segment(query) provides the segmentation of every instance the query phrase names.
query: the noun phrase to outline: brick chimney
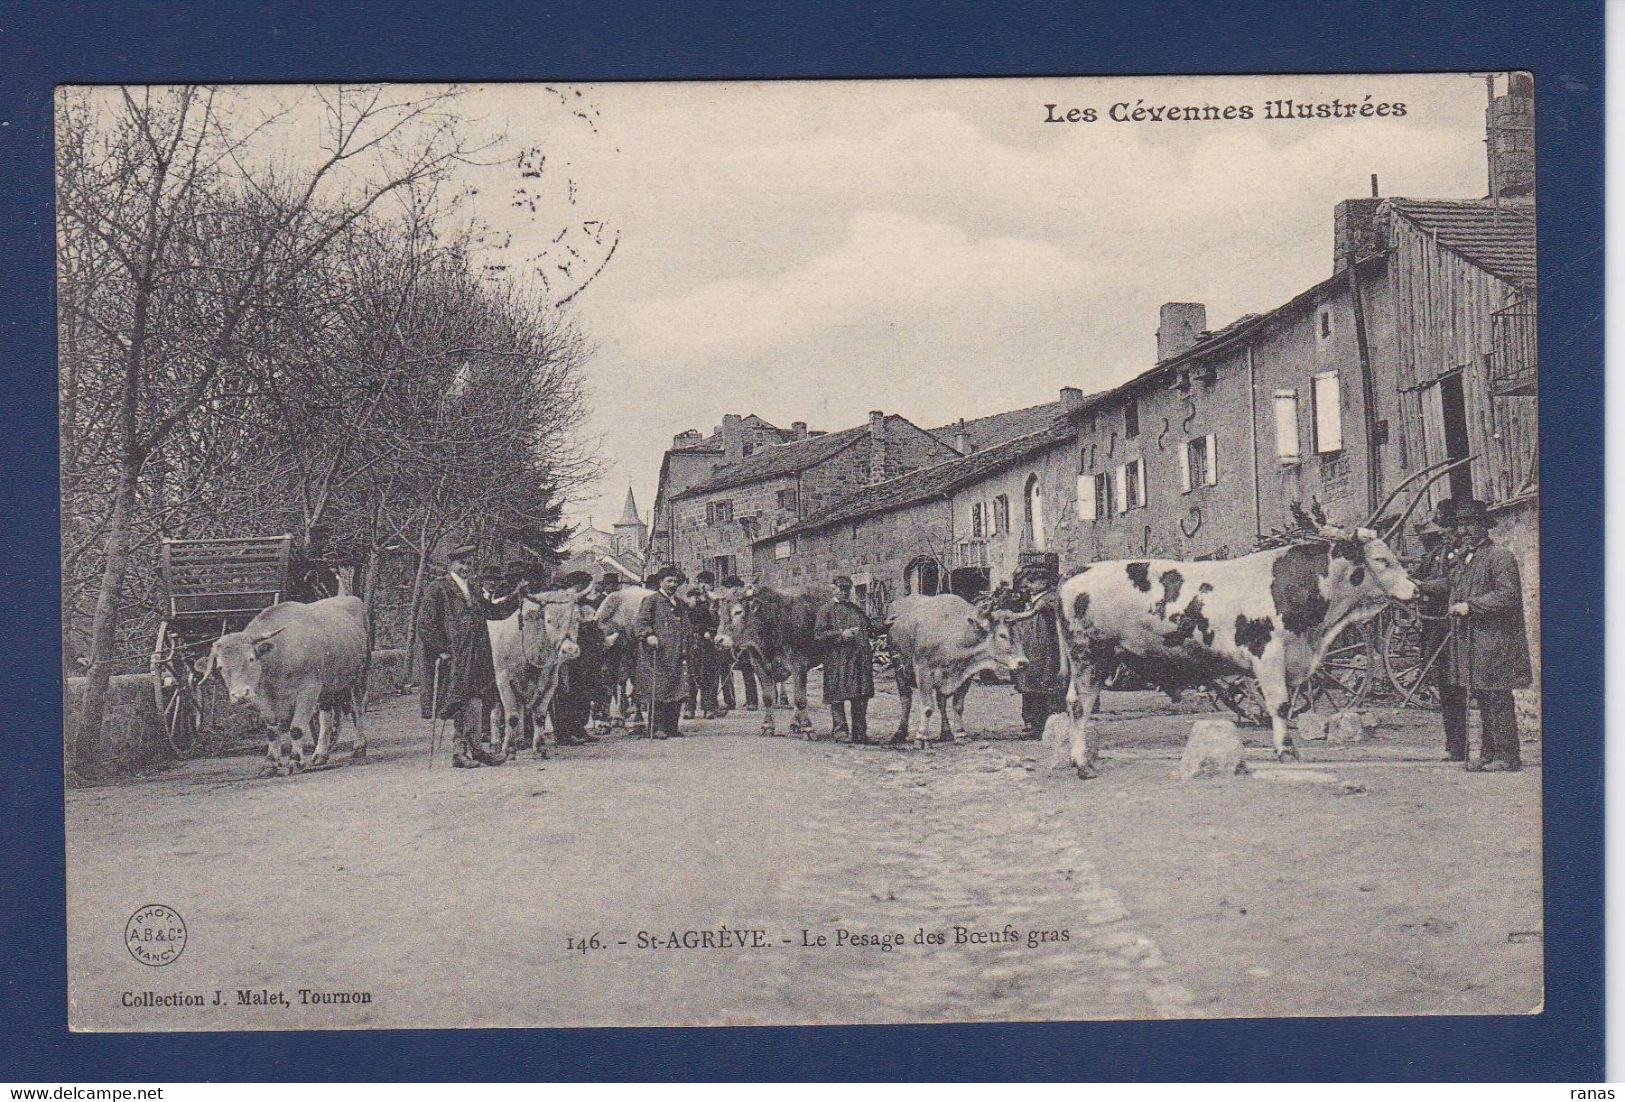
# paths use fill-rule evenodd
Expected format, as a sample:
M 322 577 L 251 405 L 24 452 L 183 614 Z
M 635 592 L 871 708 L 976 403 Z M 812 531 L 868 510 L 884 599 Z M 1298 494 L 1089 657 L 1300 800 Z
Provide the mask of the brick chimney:
M 791 427 L 793 440 L 799 441 L 807 439 L 808 433 L 807 421 L 794 421 Z
M 725 413 L 720 430 L 724 449 L 724 463 L 735 463 L 740 461 L 745 457 L 741 415 Z
M 1199 335 L 1207 329 L 1205 305 L 1201 303 L 1174 302 L 1163 304 L 1160 309 L 1159 326 L 1157 333 L 1157 361 L 1161 362 L 1181 353 L 1194 345 Z
M 673 436 L 672 449 L 683 449 L 699 444 L 702 438 L 698 430 L 694 429 L 688 429 Z
M 1534 88 L 1532 75 L 1524 71 L 1509 74 L 1505 93 L 1495 97 L 1492 77 L 1486 118 L 1489 194 L 1492 199 L 1532 199 L 1535 193 Z
M 969 455 L 976 449 L 970 435 L 966 419 L 960 418 L 952 437 L 952 448 L 961 455 Z
M 1060 404 L 1063 415 L 1070 415 L 1081 409 L 1084 401 L 1084 392 L 1079 388 L 1069 386 L 1060 388 Z
M 868 414 L 869 446 L 869 459 L 868 482 L 873 483 L 884 481 L 887 476 L 886 454 L 887 450 L 887 438 L 886 417 L 883 411 L 873 410 Z
M 1386 225 L 1376 217 L 1383 199 L 1376 197 L 1340 201 L 1334 209 L 1334 273 L 1346 269 L 1351 254 L 1360 259 L 1379 253 L 1386 248 Z

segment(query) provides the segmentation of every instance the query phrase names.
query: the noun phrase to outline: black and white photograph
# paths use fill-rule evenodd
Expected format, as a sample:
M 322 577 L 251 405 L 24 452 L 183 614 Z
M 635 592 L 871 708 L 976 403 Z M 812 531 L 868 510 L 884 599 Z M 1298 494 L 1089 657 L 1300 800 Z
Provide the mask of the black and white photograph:
M 877 1024 L 1540 1013 L 1544 994 L 1535 77 L 1513 73 L 443 84 L 61 85 L 55 109 L 68 1027 L 83 1032 Z

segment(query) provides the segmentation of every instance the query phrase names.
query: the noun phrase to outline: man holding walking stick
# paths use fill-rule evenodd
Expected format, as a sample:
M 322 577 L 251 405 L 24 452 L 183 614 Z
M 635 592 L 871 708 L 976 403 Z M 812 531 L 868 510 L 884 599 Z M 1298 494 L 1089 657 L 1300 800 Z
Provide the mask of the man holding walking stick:
M 1467 701 L 1470 693 L 1480 713 L 1482 736 L 1480 761 L 1466 763 L 1468 771 L 1515 772 L 1521 769 L 1521 746 L 1512 691 L 1529 687 L 1532 682 L 1519 569 L 1512 553 L 1489 538 L 1490 518 L 1485 504 L 1470 498 L 1457 503 L 1454 516 L 1459 543 L 1447 569 L 1449 636 L 1440 659 L 1441 708 L 1448 750 L 1460 749 L 1465 759 L 1467 744 Z
M 462 769 L 502 763 L 480 744 L 482 725 L 495 693 L 495 669 L 485 621 L 505 619 L 517 609 L 524 583 L 502 599 L 490 600 L 471 579 L 476 549 L 471 543 L 457 546 L 448 556 L 447 573 L 426 588 L 418 617 L 417 638 L 419 647 L 420 697 L 423 717 L 437 722 L 450 718 L 454 723 L 453 766 Z
M 638 694 L 650 704 L 650 733 L 655 740 L 682 736 L 678 723 L 680 709 L 689 694 L 684 661 L 690 627 L 686 611 L 676 594 L 684 578 L 676 567 L 668 565 L 655 574 L 658 591 L 643 599 L 633 631 L 639 649 L 638 670 Z

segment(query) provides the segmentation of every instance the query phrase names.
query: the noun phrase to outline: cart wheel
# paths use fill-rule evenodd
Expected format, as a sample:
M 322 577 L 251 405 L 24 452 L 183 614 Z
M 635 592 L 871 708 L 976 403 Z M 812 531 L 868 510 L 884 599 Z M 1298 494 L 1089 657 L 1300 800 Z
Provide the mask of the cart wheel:
M 170 694 L 166 710 L 162 713 L 165 732 L 170 747 L 177 757 L 185 759 L 198 752 L 201 746 L 202 709 L 193 687 L 177 685 Z
M 1294 697 L 1292 712 L 1294 716 L 1310 710 L 1327 713 L 1358 709 L 1364 704 L 1370 691 L 1376 664 L 1376 649 L 1373 634 L 1365 624 L 1355 624 L 1344 630 L 1328 650 L 1319 668 L 1307 682 L 1300 686 Z
M 1245 674 L 1215 678 L 1207 682 L 1204 687 L 1209 695 L 1217 702 L 1232 712 L 1242 724 L 1252 727 L 1268 727 L 1270 723 L 1269 714 L 1254 678 Z
M 1426 623 L 1420 612 L 1408 606 L 1394 608 L 1386 618 L 1381 637 L 1383 672 L 1393 691 L 1402 699 L 1409 695 L 1412 706 L 1435 710 L 1439 705 L 1438 689 L 1431 679 L 1417 688 L 1417 684 L 1426 672 L 1423 668 L 1436 644 L 1429 646 L 1426 642 Z

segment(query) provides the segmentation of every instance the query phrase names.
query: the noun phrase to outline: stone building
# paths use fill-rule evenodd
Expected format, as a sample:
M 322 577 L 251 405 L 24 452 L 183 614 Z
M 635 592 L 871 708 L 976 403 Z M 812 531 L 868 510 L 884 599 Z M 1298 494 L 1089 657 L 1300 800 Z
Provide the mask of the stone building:
M 672 446 L 663 456 L 644 557 L 651 566 L 678 561 L 671 520 L 672 497 L 711 476 L 719 465 L 739 461 L 761 448 L 824 435 L 821 431 L 808 429 L 805 422 L 796 422 L 788 429 L 781 429 L 754 414 L 742 415 L 728 414 L 709 436 L 702 436 L 698 430 L 689 429 L 674 436 Z
M 759 582 L 788 586 L 821 584 L 838 572 L 852 575 L 855 599 L 880 616 L 888 602 L 900 594 L 954 592 L 971 598 L 988 589 L 995 568 L 1007 575 L 1019 548 L 1033 544 L 1033 530 L 1023 526 L 1019 505 L 996 512 L 987 495 L 1002 484 L 1024 485 L 1051 450 L 1071 451 L 1072 428 L 1063 415 L 1063 403 L 1052 403 L 1020 423 L 1043 425 L 1037 430 L 867 487 L 753 544 L 754 573 Z M 1080 392 L 1068 391 L 1069 400 L 1081 400 Z M 1038 532 L 1044 531 L 1040 504 Z
M 739 434 L 743 419 L 726 417 L 722 426 L 723 462 L 714 463 L 709 474 L 677 490 L 661 489 L 670 506 L 665 558 L 691 574 L 708 568 L 720 577 L 751 570 L 751 545 L 869 485 L 956 456 L 951 446 L 902 417 L 872 410 L 866 424 L 833 433 L 808 433 L 800 422 L 792 439 L 747 450 Z

